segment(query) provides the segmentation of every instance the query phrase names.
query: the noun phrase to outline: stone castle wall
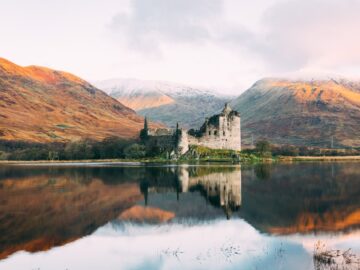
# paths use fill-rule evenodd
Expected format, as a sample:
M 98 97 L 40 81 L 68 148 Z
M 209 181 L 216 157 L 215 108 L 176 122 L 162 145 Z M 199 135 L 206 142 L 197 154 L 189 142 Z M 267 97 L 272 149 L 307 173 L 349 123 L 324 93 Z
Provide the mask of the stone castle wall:
M 204 123 L 203 129 L 200 136 L 188 136 L 189 145 L 198 145 L 203 146 L 214 149 L 224 149 L 241 151 L 241 136 L 240 117 L 236 114 L 230 114 L 228 115 L 222 115 L 218 116 L 218 121 L 215 121 L 215 124 L 209 123 Z
M 185 154 L 188 150 L 190 145 L 198 145 L 214 149 L 241 150 L 241 129 L 240 116 L 236 111 L 232 111 L 230 107 L 226 104 L 225 107 L 221 113 L 213 116 L 206 120 L 206 121 L 200 129 L 196 131 L 192 130 L 188 132 L 178 128 L 173 130 L 167 129 L 159 129 L 153 130 L 145 128 L 147 136 L 146 142 L 146 146 L 151 149 L 151 147 L 156 147 L 161 151 L 174 151 L 179 154 Z
M 161 152 L 164 151 L 168 151 L 173 149 L 176 144 L 176 140 L 175 140 L 174 136 L 170 135 L 163 135 L 161 136 L 149 136 L 149 137 L 146 142 L 146 146 L 150 149 L 153 147 L 158 147 Z

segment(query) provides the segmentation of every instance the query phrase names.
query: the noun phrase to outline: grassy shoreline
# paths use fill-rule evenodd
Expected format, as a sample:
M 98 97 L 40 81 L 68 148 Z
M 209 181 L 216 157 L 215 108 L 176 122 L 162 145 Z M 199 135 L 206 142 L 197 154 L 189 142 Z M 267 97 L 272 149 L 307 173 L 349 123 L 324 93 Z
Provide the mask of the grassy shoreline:
M 323 161 L 360 161 L 360 156 L 280 156 L 282 157 L 278 157 L 278 161 Z
M 35 165 L 42 164 L 55 165 L 78 164 L 100 164 L 98 165 L 109 164 L 140 165 L 153 163 L 176 164 L 182 164 L 186 163 L 195 164 L 200 162 L 217 163 L 232 163 L 236 164 L 251 163 L 262 163 L 285 162 L 318 161 L 360 161 L 360 156 L 280 156 L 273 158 L 260 158 L 254 162 L 245 160 L 243 161 L 235 161 L 229 158 L 207 158 L 195 160 L 193 159 L 173 160 L 159 159 L 153 158 L 155 159 L 101 159 L 79 160 L 57 160 L 51 161 L 47 160 L 23 161 L 1 160 L 0 165 Z

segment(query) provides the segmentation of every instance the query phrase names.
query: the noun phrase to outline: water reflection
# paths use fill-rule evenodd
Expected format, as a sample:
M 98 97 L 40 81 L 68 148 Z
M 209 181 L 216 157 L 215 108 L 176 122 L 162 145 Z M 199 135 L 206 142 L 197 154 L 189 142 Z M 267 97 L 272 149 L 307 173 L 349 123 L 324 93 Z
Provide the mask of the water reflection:
M 232 212 L 239 210 L 241 203 L 241 171 L 240 167 L 230 168 L 222 168 L 223 171 L 215 172 L 208 168 L 204 169 L 196 168 L 189 169 L 188 165 L 172 169 L 176 177 L 174 179 L 169 181 L 169 178 L 161 179 L 159 177 L 153 178 L 148 178 L 140 182 L 140 190 L 144 195 L 145 205 L 148 205 L 149 193 L 159 193 L 176 192 L 177 196 L 176 197 L 177 201 L 180 201 L 180 193 L 194 192 L 198 192 L 212 205 L 216 207 L 220 207 L 224 210 L 225 214 L 228 219 L 231 217 Z
M 260 165 L 240 168 L 239 166 L 174 166 L 112 167 L 0 167 L 0 259 L 3 259 L 17 251 L 22 250 L 33 252 L 45 250 L 71 242 L 109 226 L 118 233 L 130 226 L 142 226 L 155 223 L 176 224 L 196 227 L 228 218 L 229 226 L 234 230 L 240 219 L 245 221 L 247 230 L 255 230 L 268 236 L 277 235 L 299 237 L 299 242 L 304 243 L 308 236 L 314 234 L 318 237 L 329 232 L 334 236 L 354 234 L 360 226 L 360 173 L 357 163 L 301 164 Z M 216 228 L 227 225 L 222 221 Z M 218 230 L 216 234 L 223 235 L 224 231 Z M 245 230 L 236 232 L 242 235 Z M 170 225 L 167 230 L 174 230 Z
M 349 231 L 359 228 L 360 222 L 360 171 L 357 163 L 313 163 L 305 164 L 292 164 L 270 165 L 271 175 L 267 181 L 259 181 L 259 177 L 253 172 L 257 169 L 243 170 L 243 199 L 244 203 L 241 215 L 255 227 L 264 232 L 275 234 L 289 234 L 296 233 Z

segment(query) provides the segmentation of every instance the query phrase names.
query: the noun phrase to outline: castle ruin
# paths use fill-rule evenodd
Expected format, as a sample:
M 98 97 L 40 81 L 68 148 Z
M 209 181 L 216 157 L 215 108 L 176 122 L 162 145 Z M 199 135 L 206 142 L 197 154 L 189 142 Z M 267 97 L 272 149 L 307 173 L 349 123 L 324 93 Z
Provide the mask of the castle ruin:
M 206 119 L 204 123 L 199 130 L 190 129 L 188 131 L 181 128 L 177 125 L 176 129 L 160 128 L 162 129 L 152 129 L 148 128 L 147 120 L 145 117 L 144 129 L 141 130 L 140 137 L 145 144 L 148 150 L 152 150 L 161 152 L 166 151 L 173 152 L 179 155 L 185 154 L 189 149 L 189 145 L 195 145 L 207 147 L 213 149 L 223 149 L 239 151 L 241 150 L 241 135 L 240 116 L 238 112 L 231 109 L 227 102 L 221 113 L 212 116 Z

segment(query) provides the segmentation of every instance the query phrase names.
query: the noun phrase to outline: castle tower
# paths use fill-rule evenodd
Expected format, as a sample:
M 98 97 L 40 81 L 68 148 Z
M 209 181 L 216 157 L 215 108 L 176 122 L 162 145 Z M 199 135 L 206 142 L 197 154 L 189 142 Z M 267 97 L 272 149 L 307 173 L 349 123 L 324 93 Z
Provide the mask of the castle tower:
M 227 149 L 241 151 L 241 136 L 240 117 L 239 113 L 235 111 L 230 107 L 229 103 L 225 103 L 224 110 L 223 108 L 222 112 L 219 117 L 219 132 L 221 144 L 223 149 Z
M 222 113 L 226 115 L 230 114 L 232 111 L 232 110 L 228 102 L 226 102 L 223 110 Z
M 176 144 L 177 148 L 177 152 L 182 155 L 186 153 L 189 149 L 189 144 L 187 132 L 184 130 L 179 128 L 179 125 L 177 124 L 176 134 L 177 138 Z

